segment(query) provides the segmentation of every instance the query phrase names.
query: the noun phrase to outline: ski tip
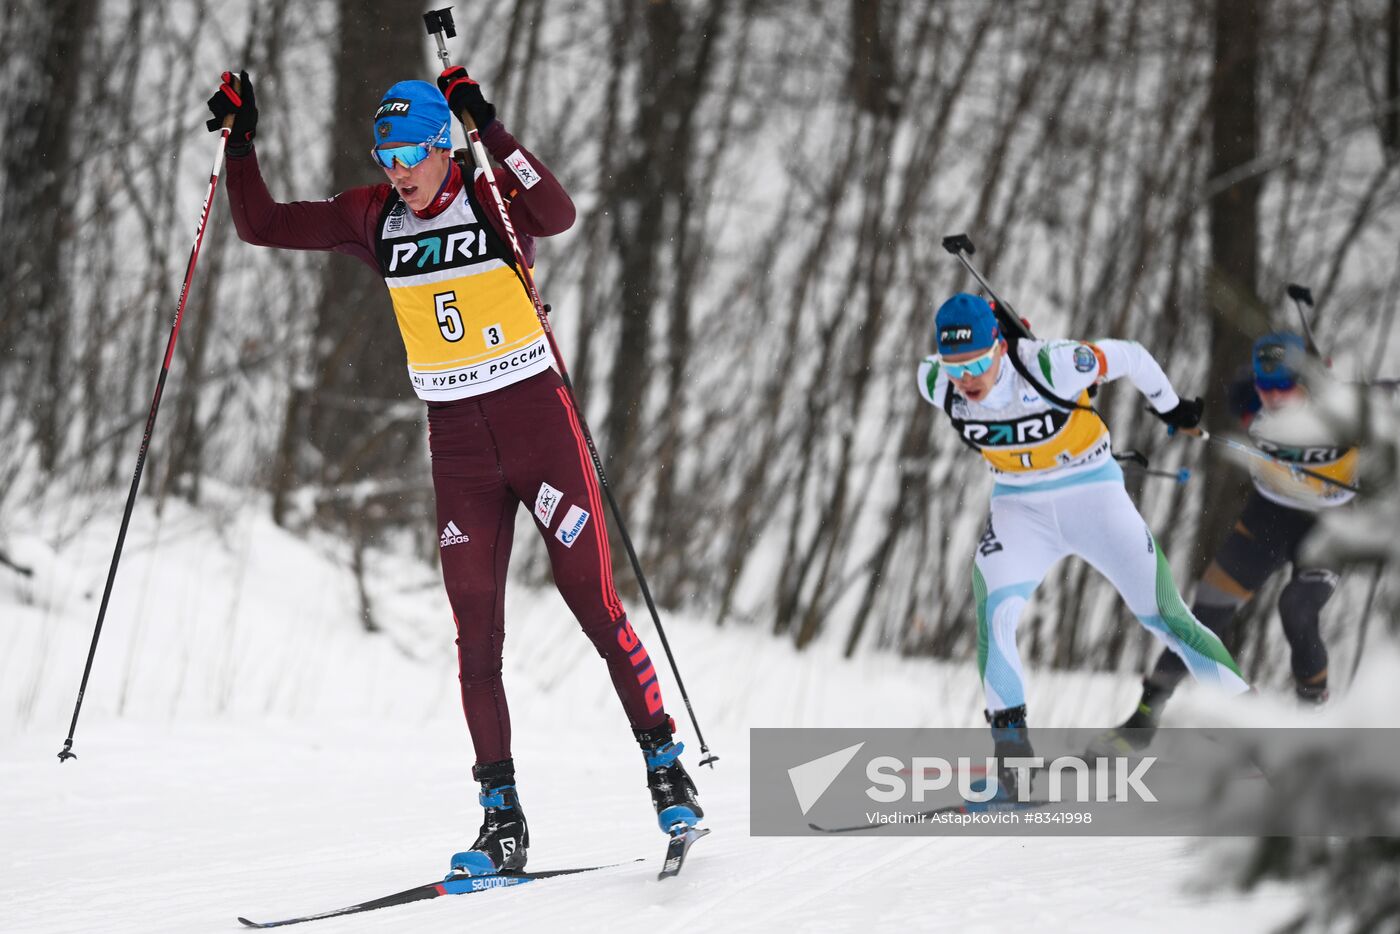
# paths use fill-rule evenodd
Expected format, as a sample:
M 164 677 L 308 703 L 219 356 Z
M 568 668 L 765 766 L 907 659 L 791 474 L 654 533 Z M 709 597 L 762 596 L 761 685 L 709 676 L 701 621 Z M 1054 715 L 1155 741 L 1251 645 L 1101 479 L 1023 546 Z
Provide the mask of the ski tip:
M 246 927 L 253 928 L 262 928 L 263 925 L 240 916 L 237 919 L 240 923 Z

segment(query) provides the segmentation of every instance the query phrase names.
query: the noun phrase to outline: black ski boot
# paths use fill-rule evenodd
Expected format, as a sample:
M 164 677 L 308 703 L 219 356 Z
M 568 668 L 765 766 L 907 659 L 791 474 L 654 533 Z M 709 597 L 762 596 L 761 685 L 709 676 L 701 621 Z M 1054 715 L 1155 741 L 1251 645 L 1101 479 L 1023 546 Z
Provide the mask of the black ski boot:
M 1119 726 L 1099 734 L 1090 744 L 1085 754 L 1087 758 L 1130 756 L 1147 748 L 1155 737 L 1166 703 L 1172 695 L 1174 689 L 1154 683 L 1150 678 L 1144 678 L 1141 699 L 1132 714 Z
M 1327 679 L 1327 672 L 1325 669 L 1321 674 L 1309 679 L 1300 679 L 1295 676 L 1295 692 L 1300 706 L 1306 708 L 1316 708 L 1325 705 L 1329 698 Z
M 673 742 L 673 723 L 669 718 L 661 724 L 648 730 L 633 730 L 646 761 L 648 784 L 660 827 L 663 831 L 672 834 L 695 825 L 705 815 L 698 802 L 694 784 L 678 758 L 684 748 L 683 743 Z
M 477 839 L 470 850 L 453 855 L 449 876 L 475 876 L 523 870 L 526 864 L 529 841 L 528 827 L 515 789 L 513 759 L 473 767 L 473 778 L 481 784 L 479 800 L 486 813 Z

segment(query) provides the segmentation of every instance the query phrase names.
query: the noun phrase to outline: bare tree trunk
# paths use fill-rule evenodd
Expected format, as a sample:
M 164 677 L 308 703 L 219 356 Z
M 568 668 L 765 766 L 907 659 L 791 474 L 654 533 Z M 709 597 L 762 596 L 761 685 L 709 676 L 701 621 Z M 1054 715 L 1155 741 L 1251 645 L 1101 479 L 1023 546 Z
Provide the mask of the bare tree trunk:
M 898 15 L 901 11 L 884 9 L 890 6 L 885 0 L 850 0 L 851 41 L 853 45 L 851 61 L 850 82 L 851 92 L 858 108 L 874 116 L 891 116 L 898 104 L 894 54 L 887 31 L 887 20 L 882 17 L 882 13 Z
M 1206 427 L 1219 433 L 1233 428 L 1233 417 L 1221 403 L 1236 369 L 1247 359 L 1252 337 L 1244 324 L 1258 305 L 1261 177 L 1253 175 L 1215 194 L 1208 204 L 1211 263 L 1208 273 L 1208 296 L 1211 312 L 1211 355 L 1206 391 L 1217 403 L 1207 407 Z M 1259 154 L 1259 126 L 1258 83 L 1263 0 L 1215 0 L 1215 59 L 1209 105 L 1211 120 L 1211 175 L 1216 177 L 1254 160 Z M 1247 485 L 1242 472 L 1211 447 L 1203 478 L 1206 487 L 1192 577 L 1199 576 L 1234 522 Z
M 667 268 L 664 243 L 675 236 L 685 237 L 693 200 L 692 164 L 697 148 L 696 117 L 707 88 L 714 49 L 721 35 L 727 0 L 708 0 L 702 17 L 691 19 L 677 0 L 653 0 L 641 12 L 643 28 L 637 79 L 639 99 L 628 151 L 614 195 L 613 248 L 618 258 L 620 313 L 609 386 L 609 406 L 605 419 L 609 479 L 623 512 L 639 498 L 641 474 L 633 471 L 642 454 L 641 438 L 648 398 L 657 313 L 662 301 L 671 305 L 674 336 L 683 342 L 689 339 L 689 294 L 683 272 Z M 665 580 L 655 584 L 664 602 L 672 598 Z M 667 284 L 680 272 L 683 292 Z M 674 459 L 660 468 L 674 471 Z M 683 404 L 682 400 L 666 400 L 666 406 Z M 669 529 L 670 535 L 685 535 L 681 529 Z
M 74 314 L 64 268 L 66 253 L 76 231 L 72 210 L 76 195 L 71 175 L 75 152 L 75 101 L 79 100 L 82 54 L 94 20 L 95 0 L 58 0 L 9 7 L 5 19 L 16 18 L 12 40 L 24 36 L 13 51 L 19 52 L 18 82 L 6 93 L 0 197 L 0 251 L 6 258 L 0 265 L 0 292 L 5 298 L 0 323 L 0 388 L 13 386 L 27 397 L 44 472 L 56 467 L 65 436 L 69 391 L 78 381 L 70 368 L 70 336 Z M 19 366 L 29 371 L 17 381 Z
M 1385 77 L 1386 81 L 1386 99 L 1390 107 L 1385 122 L 1384 144 L 1390 159 L 1400 158 L 1400 0 L 1390 0 L 1387 19 L 1387 52 Z
M 337 484 L 353 474 L 358 478 L 398 473 L 421 445 L 421 420 L 381 419 L 381 415 L 403 402 L 411 391 L 405 375 L 402 345 L 381 278 L 358 261 L 338 256 L 326 260 L 322 275 L 322 296 L 314 311 L 310 388 L 293 388 L 288 400 L 274 474 L 274 514 L 284 518 L 289 489 L 306 482 Z M 331 125 L 333 138 L 329 188 L 334 191 L 383 181 L 365 155 L 371 145 L 370 123 L 382 92 L 397 81 L 421 76 L 424 37 L 418 19 L 370 0 L 340 0 Z M 377 419 L 380 429 L 367 438 L 366 423 Z
M 730 106 L 725 106 L 716 125 L 697 127 L 696 114 L 705 95 L 727 6 L 723 1 L 711 5 L 705 22 L 698 24 L 699 36 L 693 63 L 688 69 L 693 97 L 672 141 L 677 160 L 673 198 L 675 205 L 670 263 L 673 279 L 667 309 L 665 401 L 653 433 L 661 438 L 652 459 L 655 493 L 651 510 L 649 564 L 657 568 L 660 597 L 674 604 L 687 559 L 686 554 L 701 514 L 697 504 L 678 502 L 679 468 L 684 447 L 683 420 L 690 403 L 685 379 L 693 371 L 692 318 L 696 287 L 706 254 L 697 245 L 703 242 L 705 212 L 719 181 L 715 164 L 726 148 L 732 125 Z M 702 176 L 700 160 L 691 155 L 703 150 L 702 141 L 713 155 L 709 173 Z M 733 101 L 738 88 L 731 86 L 728 103 Z

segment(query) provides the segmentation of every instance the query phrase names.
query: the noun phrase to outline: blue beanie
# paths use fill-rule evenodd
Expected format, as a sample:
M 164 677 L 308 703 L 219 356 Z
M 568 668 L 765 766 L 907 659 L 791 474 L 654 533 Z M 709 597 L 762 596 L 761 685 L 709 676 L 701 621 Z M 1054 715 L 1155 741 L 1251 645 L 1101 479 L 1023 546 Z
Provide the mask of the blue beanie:
M 965 293 L 958 293 L 941 305 L 936 314 L 937 347 L 940 355 L 953 355 L 988 349 L 996 343 L 1000 335 L 995 315 L 989 304 L 980 297 Z
M 390 142 L 408 145 L 425 143 L 438 148 L 450 149 L 450 124 L 451 114 L 446 100 L 436 86 L 424 81 L 410 80 L 396 83 L 384 95 L 375 116 L 373 133 L 375 146 Z
M 1260 338 L 1255 342 L 1252 355 L 1255 382 L 1264 389 L 1289 389 L 1296 382 L 1307 352 L 1305 342 L 1299 335 L 1289 332 L 1275 332 Z

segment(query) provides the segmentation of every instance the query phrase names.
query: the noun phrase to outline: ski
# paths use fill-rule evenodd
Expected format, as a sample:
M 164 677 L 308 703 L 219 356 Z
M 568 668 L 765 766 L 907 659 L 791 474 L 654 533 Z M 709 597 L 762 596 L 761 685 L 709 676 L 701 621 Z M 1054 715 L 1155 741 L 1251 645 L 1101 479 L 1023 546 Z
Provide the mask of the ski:
M 491 875 L 450 877 L 441 881 L 417 886 L 400 892 L 326 912 L 267 922 L 256 922 L 240 916 L 237 920 L 246 927 L 260 929 L 272 928 L 375 910 L 450 895 L 471 894 L 488 890 L 515 886 L 539 880 L 602 870 L 626 864 L 619 863 L 599 866 L 581 867 L 533 872 L 509 872 Z
M 949 805 L 920 812 L 915 816 L 919 818 L 948 813 L 981 813 L 1029 810 L 1064 803 L 1047 800 L 1028 800 L 1030 801 L 1000 802 L 989 807 L 983 806 L 971 811 L 966 803 Z M 874 823 L 837 827 L 827 827 L 809 822 L 809 829 L 824 833 L 848 833 L 874 830 L 891 825 L 879 823 Z
M 680 872 L 690 848 L 697 840 L 711 832 L 709 829 L 687 827 L 672 834 L 668 843 L 662 870 L 657 874 L 658 881 L 677 876 Z

